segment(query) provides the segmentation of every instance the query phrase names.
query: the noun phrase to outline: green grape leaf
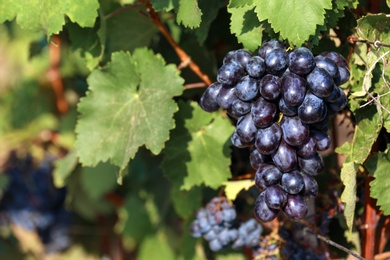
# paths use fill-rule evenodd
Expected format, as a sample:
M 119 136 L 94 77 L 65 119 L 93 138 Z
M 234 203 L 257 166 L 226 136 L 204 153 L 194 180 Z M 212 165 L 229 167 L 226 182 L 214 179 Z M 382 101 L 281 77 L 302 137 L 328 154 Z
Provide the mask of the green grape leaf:
M 160 259 L 169 260 L 173 260 L 177 259 L 172 248 L 171 247 L 168 238 L 164 232 L 160 231 L 159 233 L 152 235 L 147 236 L 142 242 L 139 251 L 137 259 L 141 260 Z
M 91 198 L 95 200 L 100 199 L 107 193 L 112 190 L 117 186 L 116 178 L 116 174 L 118 170 L 117 167 L 112 165 L 108 163 L 100 163 L 95 167 L 85 167 L 82 169 L 80 182 L 83 187 L 85 191 Z
M 365 107 L 358 109 L 355 114 L 356 122 L 355 130 L 352 142 L 351 151 L 350 155 L 354 162 L 358 164 L 362 164 L 366 159 L 370 153 L 372 146 L 377 139 L 379 133 L 382 127 L 382 121 L 379 115 L 375 106 L 365 106 Z
M 161 11 L 163 10 L 168 12 L 172 10 L 177 10 L 179 6 L 179 0 L 150 0 L 151 3 L 153 7 L 156 11 Z
M 390 42 L 390 15 L 382 14 L 369 14 L 357 20 L 357 29 L 356 27 L 357 36 L 360 38 L 371 41 L 379 41 L 385 43 Z M 387 50 L 382 50 L 385 51 Z
M 200 188 L 195 187 L 187 191 L 183 190 L 181 190 L 179 185 L 177 185 L 173 184 L 170 191 L 170 196 L 174 207 L 177 214 L 184 218 L 188 218 L 198 209 L 203 205 L 201 205 L 202 197 L 202 193 Z
M 23 28 L 35 31 L 44 31 L 47 35 L 58 34 L 62 29 L 62 28 L 65 23 L 65 14 L 69 17 L 71 21 L 77 23 L 83 27 L 91 27 L 94 25 L 96 17 L 98 16 L 97 9 L 99 8 L 99 4 L 98 0 L 85 0 L 81 6 L 78 1 L 74 0 L 55 1 L 49 0 L 31 0 L 29 1 L 19 0 L 13 1 L 0 1 L 0 24 L 7 20 L 11 20 L 16 17 L 17 23 Z
M 303 44 L 310 36 L 315 34 L 317 25 L 323 25 L 325 20 L 325 9 L 332 9 L 332 0 L 325 0 L 313 1 L 307 0 L 303 1 L 299 0 L 293 0 L 289 1 L 279 0 L 269 1 L 255 0 L 256 6 L 255 11 L 257 14 L 259 21 L 268 20 L 275 32 L 280 32 L 281 37 L 288 39 L 293 45 L 299 46 Z
M 370 182 L 370 193 L 371 197 L 377 199 L 377 204 L 386 216 L 390 214 L 390 193 L 389 195 L 390 184 L 388 176 L 390 165 L 390 153 L 388 148 L 387 153 L 379 153 L 375 154 L 369 158 L 368 158 L 366 163 L 364 164 L 371 176 L 376 178 Z
M 202 12 L 198 5 L 198 1 L 196 0 L 179 0 L 179 7 L 177 13 L 177 21 L 180 25 L 181 22 L 185 27 L 193 28 L 191 29 L 196 28 L 200 25 L 202 18 Z
M 234 8 L 229 7 L 228 11 L 231 15 L 230 29 L 232 33 L 236 35 L 238 41 L 243 43 L 245 49 L 247 49 L 251 51 L 255 51 L 261 44 L 262 40 L 262 34 L 263 30 L 262 23 L 260 23 L 254 11 L 254 6 L 246 5 L 246 6 Z
M 175 113 L 176 127 L 171 133 L 171 139 L 167 142 L 162 165 L 164 173 L 168 178 L 177 182 L 181 183 L 181 189 L 189 190 L 194 186 L 203 184 L 215 189 L 221 186 L 231 175 L 229 167 L 230 163 L 230 137 L 234 129 L 230 122 L 218 113 L 206 113 L 194 101 L 189 104 L 183 102 L 179 102 L 179 112 Z
M 345 187 L 341 197 L 342 202 L 345 203 L 345 207 L 344 214 L 348 228 L 352 231 L 354 217 L 354 213 L 356 204 L 356 174 L 358 170 L 358 165 L 350 161 L 348 161 L 343 164 L 341 171 L 340 177 Z
M 228 6 L 228 8 L 236 8 L 243 7 L 247 5 L 253 5 L 253 1 L 255 0 L 230 0 Z
M 173 115 L 178 107 L 172 98 L 183 93 L 183 81 L 174 65 L 166 65 L 161 55 L 154 55 L 152 51 L 144 48 L 135 50 L 133 54 L 121 52 L 112 54 L 112 58 L 107 68 L 94 70 L 87 79 L 89 90 L 79 103 L 78 108 L 81 115 L 76 125 L 76 145 L 80 162 L 84 165 L 93 167 L 99 162 L 109 161 L 113 164 L 120 167 L 120 176 L 131 158 L 133 158 L 140 146 L 144 145 L 155 154 L 159 154 L 169 137 L 169 130 L 174 127 Z
M 199 27 L 195 30 L 195 34 L 199 43 L 203 44 L 206 39 L 208 35 L 209 29 L 211 24 L 215 19 L 216 18 L 218 13 L 221 8 L 226 6 L 226 0 L 217 0 L 213 1 L 205 0 L 199 0 L 199 6 L 203 13 L 202 17 L 202 21 Z
M 232 181 L 224 182 L 223 185 L 225 185 L 225 193 L 227 198 L 232 201 L 236 199 L 237 195 L 243 190 L 247 190 L 251 187 L 255 185 L 255 184 L 254 180 L 240 180 L 236 181 Z
M 54 168 L 55 166 L 53 173 L 54 182 L 55 186 L 59 188 L 65 186 L 65 181 L 67 178 L 72 172 L 76 167 L 78 163 L 77 152 L 73 149 L 64 157 L 55 161 L 54 164 Z

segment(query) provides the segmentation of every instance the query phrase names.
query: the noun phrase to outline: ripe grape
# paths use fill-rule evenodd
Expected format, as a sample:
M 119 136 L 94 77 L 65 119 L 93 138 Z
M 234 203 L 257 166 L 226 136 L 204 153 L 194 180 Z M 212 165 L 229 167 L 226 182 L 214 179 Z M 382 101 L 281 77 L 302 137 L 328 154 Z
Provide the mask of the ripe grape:
M 334 83 L 333 79 L 326 70 L 325 70 L 321 68 L 317 67 L 309 74 L 308 74 L 306 78 L 308 86 L 311 92 L 315 95 L 319 97 L 326 97 L 331 95 L 335 86 Z
M 283 132 L 283 138 L 286 143 L 292 146 L 298 146 L 302 145 L 306 141 L 309 136 L 310 132 L 309 126 L 301 121 L 299 117 L 295 116 L 296 117 L 292 117 L 284 116 L 281 121 L 280 124 L 281 128 Z
M 300 104 L 303 100 L 306 92 L 306 80 L 302 77 L 296 74 L 289 72 L 287 72 L 282 76 L 281 81 L 281 88 L 283 95 L 284 102 L 288 105 L 292 106 L 296 106 Z
M 203 94 L 199 102 L 199 104 L 203 110 L 209 112 L 213 112 L 219 109 L 219 104 L 218 104 L 216 99 L 220 89 L 221 89 L 222 85 L 221 83 L 215 82 L 209 86 Z
M 258 197 L 255 202 L 255 216 L 259 221 L 264 222 L 268 222 L 272 220 L 278 215 L 279 211 L 279 210 L 271 208 L 267 205 L 265 197 L 265 192 L 262 192 Z
M 256 134 L 255 145 L 258 151 L 264 155 L 268 155 L 274 153 L 277 149 L 279 145 L 280 141 L 282 137 L 282 132 L 281 128 L 278 124 L 274 123 L 269 126 L 268 127 L 259 129 Z
M 297 162 L 296 150 L 290 146 L 282 139 L 278 148 L 276 152 L 271 155 L 274 163 L 281 171 L 286 172 L 293 170 L 296 166 Z
M 284 214 L 290 219 L 293 220 L 297 220 L 301 219 L 306 215 L 308 211 L 308 207 L 306 202 L 302 196 L 298 195 L 294 195 L 288 194 L 286 203 L 283 209 Z
M 297 48 L 288 55 L 289 69 L 291 71 L 299 75 L 305 75 L 309 73 L 315 68 L 316 64 L 314 60 L 314 57 L 311 51 L 305 47 L 299 47 L 301 48 Z
M 258 86 L 258 81 L 254 78 L 253 78 L 248 75 L 247 75 L 243 77 L 242 77 L 236 85 L 235 88 L 236 89 L 235 93 L 238 98 L 244 101 L 248 101 L 252 100 L 257 96 L 259 87 Z
M 248 61 L 246 65 L 246 69 L 248 73 L 251 77 L 258 78 L 259 78 L 264 74 L 265 70 L 265 64 L 264 59 L 258 56 L 252 56 Z
M 261 96 L 268 100 L 275 100 L 280 96 L 281 90 L 280 85 L 280 81 L 279 77 L 271 74 L 266 74 L 261 80 L 259 85 L 259 89 Z
M 273 103 L 266 100 L 262 97 L 259 97 L 253 104 L 251 112 L 254 123 L 257 127 L 261 128 L 269 126 L 273 121 L 275 117 L 278 110 L 276 104 Z
M 288 172 L 283 174 L 281 181 L 281 184 L 284 190 L 288 192 L 290 194 L 296 194 L 300 192 L 303 188 L 304 186 L 304 182 L 302 177 L 297 170 L 292 170 L 294 171 Z

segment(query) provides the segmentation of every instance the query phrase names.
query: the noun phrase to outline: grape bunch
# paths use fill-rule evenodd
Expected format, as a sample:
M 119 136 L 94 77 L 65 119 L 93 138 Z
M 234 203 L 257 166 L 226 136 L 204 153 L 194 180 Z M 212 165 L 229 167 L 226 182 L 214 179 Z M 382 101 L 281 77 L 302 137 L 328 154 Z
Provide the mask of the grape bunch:
M 203 208 L 202 208 L 197 211 L 196 218 L 191 224 L 190 230 L 193 237 L 202 237 L 208 241 L 210 249 L 213 251 L 218 251 L 226 247 L 227 247 L 230 243 L 233 249 L 237 249 L 245 247 L 254 247 L 258 245 L 262 231 L 262 226 L 254 219 L 250 219 L 240 225 L 237 224 L 236 217 L 236 212 L 233 206 L 228 203 L 226 197 L 215 197 Z
M 275 218 L 282 211 L 290 220 L 298 220 L 306 216 L 308 209 L 305 199 L 317 197 L 318 185 L 314 177 L 324 169 L 323 159 L 318 152 L 328 149 L 332 143 L 328 133 L 328 119 L 347 105 L 347 98 L 344 92 L 339 86 L 347 82 L 350 75 L 346 60 L 337 52 L 325 52 L 315 56 L 306 47 L 300 47 L 288 52 L 283 42 L 272 40 L 262 44 L 258 51 L 258 56 L 242 49 L 228 52 L 225 57 L 217 75 L 217 81 L 209 85 L 198 102 L 204 111 L 211 112 L 223 107 L 232 118 L 236 119 L 236 128 L 231 138 L 232 144 L 238 148 L 251 147 L 250 160 L 251 166 L 256 170 L 255 179 L 256 185 L 261 192 L 255 203 L 255 215 L 260 221 L 267 222 Z

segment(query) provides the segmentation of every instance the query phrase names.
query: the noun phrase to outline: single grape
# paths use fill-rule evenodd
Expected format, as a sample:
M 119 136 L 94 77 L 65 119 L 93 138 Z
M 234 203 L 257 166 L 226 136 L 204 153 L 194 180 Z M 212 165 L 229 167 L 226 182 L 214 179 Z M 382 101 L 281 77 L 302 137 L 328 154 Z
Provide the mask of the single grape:
M 281 90 L 283 97 L 285 103 L 290 106 L 296 106 L 300 104 L 303 100 L 306 92 L 306 80 L 302 77 L 294 73 L 290 72 L 285 72 L 281 79 Z
M 326 97 L 331 95 L 335 86 L 333 79 L 326 70 L 322 69 L 323 68 L 316 67 L 311 73 L 307 75 L 306 79 L 310 90 L 313 94 L 319 97 Z
M 284 141 L 291 146 L 299 146 L 305 143 L 305 142 L 309 136 L 310 132 L 309 126 L 301 121 L 297 116 L 293 117 L 284 116 L 281 121 L 280 124 L 283 133 L 283 137 Z
M 262 46 L 259 48 L 258 53 L 261 58 L 265 59 L 266 57 L 272 50 L 279 49 L 283 51 L 287 50 L 286 49 L 285 45 L 281 42 L 277 40 L 269 40 L 271 41 L 267 41 L 263 42 Z
M 321 68 L 328 72 L 331 77 L 334 78 L 338 76 L 339 74 L 339 72 L 337 64 L 333 61 L 325 56 L 319 56 L 321 55 L 314 57 L 315 64 L 316 62 L 316 67 Z
M 297 170 L 292 170 L 294 171 L 288 172 L 283 174 L 281 182 L 281 184 L 284 190 L 288 192 L 290 194 L 297 194 L 302 190 L 304 186 L 304 182 L 302 177 Z
M 236 50 L 231 50 L 233 51 L 230 51 L 225 55 L 223 60 L 223 64 L 235 62 L 238 62 L 235 60 L 235 56 Z
M 260 165 L 256 171 L 254 181 L 255 179 L 255 184 L 257 188 L 261 191 L 265 190 L 267 186 L 266 181 L 265 183 L 264 176 L 265 170 L 273 166 L 274 165 L 266 164 L 268 163 L 264 163 Z
M 260 97 L 253 103 L 251 113 L 255 125 L 260 128 L 266 127 L 270 125 L 273 121 L 277 113 L 277 108 L 276 104 L 273 103 L 266 100 L 262 97 Z
M 345 108 L 348 102 L 347 96 L 346 96 L 344 92 L 340 87 L 339 90 L 340 95 L 335 102 L 331 103 L 329 103 L 329 107 L 332 111 L 336 112 L 340 111 Z
M 225 85 L 223 85 L 220 89 L 217 95 L 216 100 L 219 106 L 223 108 L 224 109 L 229 109 L 233 102 L 238 99 L 236 95 L 235 94 L 236 89 Z
M 317 150 L 316 145 L 317 141 L 311 136 L 309 136 L 305 143 L 297 147 L 296 150 L 297 155 L 301 157 L 309 157 L 315 154 Z M 311 131 L 313 131 L 312 129 Z
M 279 185 L 273 185 L 266 188 L 265 193 L 265 203 L 266 201 L 268 207 L 273 209 L 280 210 L 285 204 L 287 200 L 287 194 L 285 190 Z
M 200 99 L 199 104 L 202 109 L 207 112 L 213 112 L 217 110 L 218 110 L 219 106 L 216 100 L 216 98 L 218 94 L 220 89 L 221 89 L 222 85 L 221 83 L 216 82 L 214 83 L 213 83 L 207 88 L 203 94 Z
M 263 179 L 266 186 L 268 186 L 279 183 L 281 179 L 283 174 L 276 166 L 272 165 L 268 166 L 270 167 L 266 167 L 262 170 L 262 174 L 261 175 Z
M 225 222 L 231 222 L 235 219 L 237 215 L 236 214 L 236 210 L 233 208 L 222 209 L 223 217 Z
M 294 195 L 288 194 L 287 199 L 287 201 L 283 209 L 284 214 L 290 219 L 293 220 L 297 220 L 301 219 L 305 217 L 308 211 L 308 207 L 306 202 L 302 196 L 298 195 Z
M 209 246 L 210 250 L 215 251 L 213 252 L 221 250 L 223 247 L 222 243 L 218 240 L 220 239 L 214 239 L 210 241 L 209 242 Z
M 245 75 L 247 76 L 242 77 L 236 85 L 236 91 L 235 93 L 238 98 L 244 101 L 249 101 L 255 99 L 259 92 L 259 83 L 256 79 L 249 76 L 249 75 Z
M 283 138 L 282 139 L 278 148 L 276 152 L 271 155 L 272 159 L 274 163 L 280 170 L 284 172 L 288 172 L 292 170 L 296 167 L 297 163 L 297 158 L 295 149 L 294 149 L 285 142 Z
M 254 123 L 252 116 L 250 113 L 244 116 L 243 116 L 242 120 L 239 120 L 236 127 L 237 134 L 243 142 L 252 142 L 255 138 L 257 131 L 257 129 Z
M 234 100 L 228 110 L 229 115 L 235 118 L 238 118 L 247 114 L 251 111 L 252 105 L 252 103 L 246 102 L 239 99 L 235 99 L 237 100 Z
M 280 98 L 279 100 L 278 107 L 281 113 L 283 113 L 284 116 L 296 116 L 297 114 L 297 106 L 293 106 L 289 105 L 285 102 L 283 98 Z
M 324 151 L 328 149 L 331 145 L 331 139 L 329 135 L 328 134 L 318 130 L 312 129 L 311 131 L 311 135 L 316 141 L 316 147 L 317 151 Z
M 282 135 L 282 131 L 279 125 L 275 123 L 272 123 L 271 125 L 265 128 L 261 128 L 257 130 L 255 141 L 255 145 L 258 151 L 264 155 L 268 155 L 274 153 L 277 149 L 279 145 Z
M 350 72 L 347 66 L 340 66 L 338 67 L 339 75 L 335 77 L 334 81 L 337 86 L 341 85 L 345 83 L 349 80 L 350 76 Z
M 265 162 L 266 162 L 267 159 L 266 156 L 259 152 L 256 148 L 257 147 L 253 147 L 251 150 L 250 155 L 250 163 L 253 169 L 258 169 L 259 165 L 260 165 Z
M 298 163 L 300 167 L 300 168 L 303 172 L 312 176 L 315 176 L 319 174 L 324 168 L 324 163 L 322 157 L 317 153 L 315 153 L 315 154 L 309 157 L 298 157 Z
M 300 173 L 302 177 L 304 182 L 304 186 L 301 192 L 300 191 L 300 195 L 304 196 L 306 198 L 314 198 L 317 196 L 318 192 L 318 184 L 314 177 L 307 174 L 300 172 L 302 173 Z
M 268 53 L 265 59 L 266 69 L 269 73 L 273 74 L 277 74 L 286 68 L 287 64 L 287 54 L 284 50 L 278 49 L 274 49 Z
M 299 105 L 298 110 L 298 116 L 301 121 L 306 124 L 310 124 L 318 122 L 322 119 L 326 106 L 322 98 L 319 97 L 313 94 L 309 91 L 307 91 L 304 99 L 302 103 Z
M 247 68 L 246 67 L 250 59 L 252 58 L 252 54 L 246 50 L 242 49 L 240 49 L 235 52 L 235 59 L 243 68 Z
M 241 65 L 237 63 L 232 61 L 233 62 L 226 63 L 222 65 L 218 71 L 217 77 L 217 81 L 223 84 L 229 85 L 233 85 L 237 83 L 241 78 L 244 74 L 244 69 Z
M 248 147 L 252 145 L 252 142 L 245 142 L 241 140 L 240 136 L 238 136 L 237 132 L 237 128 L 233 133 L 231 139 L 232 145 L 238 148 L 243 148 Z
M 314 62 L 314 57 L 311 51 L 305 47 L 300 47 L 293 50 L 295 51 L 290 52 L 288 56 L 289 70 L 299 75 L 305 75 L 309 73 L 313 70 L 316 65 L 315 60 Z
M 265 192 L 262 192 L 258 197 L 255 202 L 255 216 L 259 221 L 264 222 L 268 222 L 272 220 L 276 217 L 279 212 L 279 210 L 274 210 L 276 209 L 269 208 L 265 200 Z
M 280 81 L 279 77 L 271 74 L 267 74 L 260 80 L 259 87 L 260 94 L 266 99 L 271 101 L 276 99 L 279 98 L 281 92 Z
M 258 56 L 252 56 L 248 61 L 246 65 L 246 69 L 248 73 L 251 77 L 258 78 L 259 78 L 264 74 L 265 70 L 265 64 L 264 59 Z

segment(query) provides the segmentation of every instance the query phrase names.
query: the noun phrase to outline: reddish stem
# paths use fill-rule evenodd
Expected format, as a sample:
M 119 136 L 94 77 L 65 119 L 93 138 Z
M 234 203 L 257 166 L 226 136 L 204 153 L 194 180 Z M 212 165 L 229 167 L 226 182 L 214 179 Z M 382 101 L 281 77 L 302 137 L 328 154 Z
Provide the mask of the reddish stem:
M 370 176 L 367 176 L 365 182 L 365 200 L 363 220 L 362 243 L 362 253 L 363 257 L 367 260 L 374 260 L 375 250 L 375 239 L 377 222 L 376 203 L 375 199 L 371 198 L 370 193 L 370 186 L 369 184 L 374 178 Z

